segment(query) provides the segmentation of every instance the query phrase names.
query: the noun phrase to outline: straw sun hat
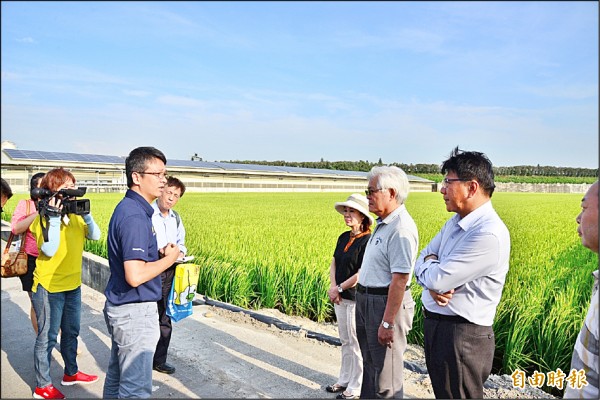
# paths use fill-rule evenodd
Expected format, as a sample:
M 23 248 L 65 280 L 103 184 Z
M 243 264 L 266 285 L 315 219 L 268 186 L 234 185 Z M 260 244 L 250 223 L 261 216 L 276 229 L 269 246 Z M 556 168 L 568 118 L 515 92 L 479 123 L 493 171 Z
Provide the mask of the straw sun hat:
M 339 202 L 335 203 L 335 208 L 340 214 L 344 214 L 344 207 L 349 207 L 359 211 L 361 213 L 369 218 L 372 225 L 374 222 L 374 218 L 370 214 L 368 208 L 368 202 L 367 198 L 363 195 L 355 193 L 349 196 L 345 202 Z

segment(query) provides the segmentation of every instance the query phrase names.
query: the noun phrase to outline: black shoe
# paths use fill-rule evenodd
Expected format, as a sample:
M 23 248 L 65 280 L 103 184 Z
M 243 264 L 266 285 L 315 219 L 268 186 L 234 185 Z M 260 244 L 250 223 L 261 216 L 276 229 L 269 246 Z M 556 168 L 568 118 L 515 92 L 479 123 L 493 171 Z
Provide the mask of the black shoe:
M 342 392 L 347 388 L 336 384 L 333 385 L 329 385 L 325 388 L 327 392 L 334 393 Z
M 336 396 L 336 399 L 359 399 L 359 397 L 357 396 L 351 395 L 353 394 L 347 395 L 345 393 L 345 391 L 344 391 L 340 393 Z
M 165 362 L 165 363 L 158 365 L 153 366 L 153 369 L 161 373 L 169 374 L 173 374 L 176 370 L 176 368 L 170 365 Z

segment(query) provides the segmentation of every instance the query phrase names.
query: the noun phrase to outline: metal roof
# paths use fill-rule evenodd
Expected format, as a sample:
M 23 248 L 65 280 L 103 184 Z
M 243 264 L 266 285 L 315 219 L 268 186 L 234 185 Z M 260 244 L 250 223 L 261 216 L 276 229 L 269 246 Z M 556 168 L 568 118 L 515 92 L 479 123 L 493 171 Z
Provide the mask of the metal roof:
M 220 162 L 197 161 L 168 159 L 168 167 L 178 167 L 198 169 L 210 169 L 217 170 L 246 172 L 250 171 L 276 173 L 294 174 L 325 175 L 364 178 L 368 177 L 366 172 L 294 167 L 288 166 L 277 166 Z M 119 156 L 59 152 L 53 152 L 13 149 L 7 148 L 2 150 L 12 159 L 17 160 L 26 160 L 30 161 L 34 160 L 53 161 L 76 162 L 107 164 L 125 164 L 125 157 Z M 410 181 L 432 182 L 426 179 L 411 175 L 407 175 Z
M 54 152 L 38 151 L 14 149 L 3 149 L 3 151 L 13 159 L 28 160 L 58 161 L 79 162 L 98 163 L 119 164 L 125 162 L 125 158 L 117 156 L 98 155 L 92 154 L 69 153 L 63 152 Z

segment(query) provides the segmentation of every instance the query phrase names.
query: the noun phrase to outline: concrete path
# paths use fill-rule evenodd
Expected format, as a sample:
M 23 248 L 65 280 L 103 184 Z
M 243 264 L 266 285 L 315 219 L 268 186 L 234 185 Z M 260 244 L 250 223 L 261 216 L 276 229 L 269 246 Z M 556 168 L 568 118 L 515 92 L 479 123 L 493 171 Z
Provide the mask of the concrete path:
M 324 385 L 334 382 L 340 363 L 339 347 L 308 339 L 299 340 L 290 333 L 283 333 L 276 328 L 266 328 L 264 323 L 259 330 L 253 323 L 243 323 L 211 313 L 209 305 L 194 306 L 194 315 L 175 324 L 168 361 L 178 369 L 172 376 L 153 372 L 153 385 L 157 387 L 152 398 L 307 398 L 330 397 L 323 389 Z M 35 383 L 33 359 L 34 334 L 29 318 L 30 301 L 18 278 L 1 279 L 1 379 L 0 398 L 31 398 Z M 82 289 L 82 304 L 80 342 L 82 353 L 78 357 L 79 370 L 100 376 L 99 382 L 83 386 L 76 385 L 64 387 L 60 384 L 64 365 L 59 351 L 54 349 L 51 367 L 51 375 L 55 386 L 69 398 L 101 398 L 106 368 L 108 364 L 110 342 L 103 316 L 104 295 L 84 285 Z

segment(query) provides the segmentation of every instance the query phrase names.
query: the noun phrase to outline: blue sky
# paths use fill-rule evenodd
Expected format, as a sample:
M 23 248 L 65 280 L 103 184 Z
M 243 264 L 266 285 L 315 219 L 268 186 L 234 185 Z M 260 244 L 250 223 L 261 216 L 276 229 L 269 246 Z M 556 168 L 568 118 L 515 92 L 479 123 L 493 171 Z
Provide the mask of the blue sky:
M 14 141 L 19 149 L 126 155 L 134 147 L 150 145 L 163 150 L 169 159 L 189 159 L 195 152 L 205 160 L 285 160 L 289 161 L 350 160 L 439 164 L 455 146 L 485 152 L 496 166 L 541 165 L 598 168 L 598 110 L 598 2 L 23 2 L 1 1 L 1 139 Z

